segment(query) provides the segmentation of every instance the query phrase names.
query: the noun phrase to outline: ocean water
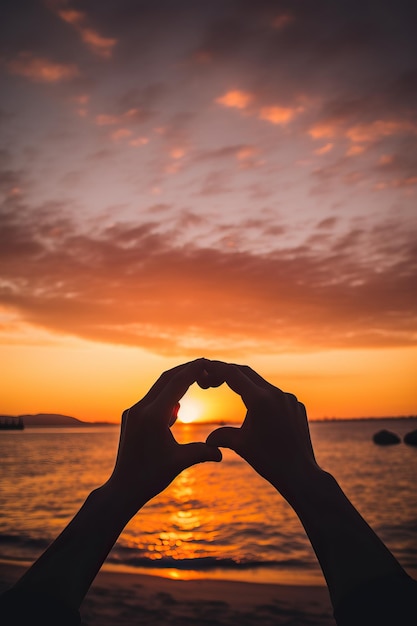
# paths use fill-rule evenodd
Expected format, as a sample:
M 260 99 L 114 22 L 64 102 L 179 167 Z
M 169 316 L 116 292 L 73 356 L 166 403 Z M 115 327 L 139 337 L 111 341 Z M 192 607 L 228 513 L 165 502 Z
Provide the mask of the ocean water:
M 107 568 L 146 572 L 176 578 L 223 578 L 261 582 L 286 582 L 291 584 L 324 583 L 321 571 L 302 527 L 292 510 L 279 494 L 232 451 L 225 450 L 222 464 L 207 463 L 187 469 L 161 494 L 145 506 L 126 528 L 106 561 Z M 30 562 L 39 556 L 77 511 L 91 490 L 103 483 L 112 471 L 118 440 L 118 427 L 95 428 L 27 428 L 24 432 L 0 431 L 0 559 Z M 376 421 L 311 423 L 310 425 L 318 463 L 334 475 L 350 499 L 410 574 L 417 576 L 417 449 L 403 444 L 382 448 L 373 444 L 371 435 L 381 428 L 387 428 L 401 435 L 417 427 L 416 420 Z M 212 427 L 207 425 L 175 425 L 174 432 L 179 441 L 204 440 Z

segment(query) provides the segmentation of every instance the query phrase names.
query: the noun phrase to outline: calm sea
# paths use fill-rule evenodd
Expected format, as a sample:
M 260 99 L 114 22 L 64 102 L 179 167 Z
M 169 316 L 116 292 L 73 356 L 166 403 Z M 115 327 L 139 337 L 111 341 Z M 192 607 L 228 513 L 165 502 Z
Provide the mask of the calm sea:
M 188 469 L 164 492 L 152 501 L 130 522 L 107 560 L 108 567 L 159 574 L 175 578 L 212 577 L 263 582 L 322 583 L 323 579 L 312 550 L 299 521 L 285 501 L 232 451 L 225 451 L 222 464 L 204 464 Z M 22 432 L 0 431 L 0 559 L 31 562 L 43 551 L 77 511 L 90 491 L 106 480 L 112 469 L 118 441 L 118 427 L 96 428 L 28 428 Z M 351 500 L 411 575 L 417 575 L 417 449 L 403 444 L 382 448 L 373 444 L 371 435 L 381 428 L 387 428 L 401 435 L 417 427 L 415 420 L 312 423 L 311 428 L 317 459 L 323 468 L 333 473 Z M 174 431 L 179 441 L 204 440 L 211 426 L 175 426 Z

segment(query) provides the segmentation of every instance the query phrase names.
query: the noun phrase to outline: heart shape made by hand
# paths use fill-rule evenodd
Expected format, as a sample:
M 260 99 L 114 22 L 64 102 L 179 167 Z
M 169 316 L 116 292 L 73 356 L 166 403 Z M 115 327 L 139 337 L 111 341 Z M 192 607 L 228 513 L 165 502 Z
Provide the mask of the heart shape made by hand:
M 200 377 L 198 377 L 196 382 L 202 389 L 215 388 L 221 386 L 225 382 L 224 377 L 216 371 L 209 371 L 205 369 Z

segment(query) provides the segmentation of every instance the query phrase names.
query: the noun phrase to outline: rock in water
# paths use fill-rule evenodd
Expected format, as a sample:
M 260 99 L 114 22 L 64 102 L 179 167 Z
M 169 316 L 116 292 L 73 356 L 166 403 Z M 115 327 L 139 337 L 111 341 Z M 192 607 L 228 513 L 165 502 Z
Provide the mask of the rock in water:
M 417 430 L 415 430 L 408 433 L 404 436 L 404 443 L 409 444 L 407 445 L 417 446 Z
M 399 444 L 401 441 L 400 437 L 395 433 L 384 429 L 379 431 L 373 435 L 373 440 L 375 444 L 382 445 L 390 445 Z

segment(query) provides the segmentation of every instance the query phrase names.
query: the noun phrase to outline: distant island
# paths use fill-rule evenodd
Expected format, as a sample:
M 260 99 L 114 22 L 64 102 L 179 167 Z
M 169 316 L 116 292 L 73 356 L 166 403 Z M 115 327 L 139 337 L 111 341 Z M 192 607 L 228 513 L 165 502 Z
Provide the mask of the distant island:
M 400 415 L 398 416 L 386 416 L 378 417 L 374 416 L 362 417 L 355 417 L 351 418 L 347 417 L 343 418 L 333 417 L 329 417 L 319 418 L 308 420 L 313 423 L 332 422 L 361 422 L 365 421 L 369 422 L 376 421 L 389 421 L 396 420 L 400 421 L 409 420 L 417 420 L 417 415 Z
M 114 426 L 114 423 L 101 421 L 99 422 L 88 422 L 69 416 L 58 414 L 41 413 L 39 414 L 34 414 L 14 416 L 6 415 L 0 415 L 0 430 L 2 429 L 2 425 L 8 425 L 10 430 L 10 424 L 16 423 L 16 428 L 17 430 L 17 424 L 23 423 L 24 427 L 83 427 L 106 426 Z
M 117 426 L 118 424 L 113 422 L 97 421 L 93 422 L 83 421 L 74 417 L 60 414 L 48 413 L 41 413 L 37 414 L 26 414 L 17 416 L 5 415 L 0 415 L 0 430 L 24 430 L 25 427 L 78 427 Z M 413 421 L 417 419 L 417 415 L 410 415 L 408 416 L 378 417 L 344 418 L 328 417 L 310 420 L 311 423 L 331 423 L 375 421 L 396 420 L 406 420 Z M 225 421 L 212 421 L 196 422 L 192 424 L 178 422 L 179 427 L 188 427 L 191 425 L 210 425 L 217 426 L 226 425 Z M 240 422 L 234 420 L 226 423 L 235 425 Z

